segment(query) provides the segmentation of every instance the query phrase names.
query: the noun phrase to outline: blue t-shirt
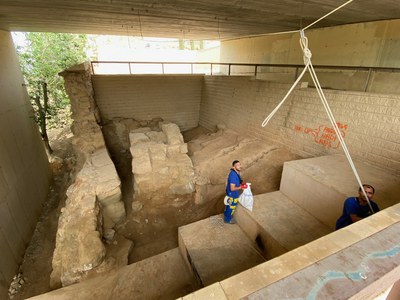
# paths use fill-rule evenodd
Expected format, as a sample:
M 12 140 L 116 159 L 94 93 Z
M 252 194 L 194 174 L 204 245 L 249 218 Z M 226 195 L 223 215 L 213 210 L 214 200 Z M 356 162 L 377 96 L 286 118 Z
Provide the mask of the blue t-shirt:
M 231 182 L 232 183 L 237 187 L 239 187 L 241 183 L 241 179 L 240 176 L 235 170 L 231 169 L 231 170 L 228 177 L 226 189 L 226 195 L 234 199 L 239 198 L 239 191 L 231 191 L 230 186 Z
M 346 199 L 344 203 L 343 213 L 341 217 L 337 220 L 336 225 L 336 230 L 347 226 L 353 223 L 351 219 L 350 215 L 354 214 L 361 218 L 363 218 L 367 217 L 372 214 L 370 208 L 368 204 L 364 206 L 359 204 L 359 203 L 356 197 L 352 197 L 347 199 Z M 379 208 L 377 204 L 371 200 L 370 199 L 370 203 L 374 211 L 374 212 L 378 212 Z

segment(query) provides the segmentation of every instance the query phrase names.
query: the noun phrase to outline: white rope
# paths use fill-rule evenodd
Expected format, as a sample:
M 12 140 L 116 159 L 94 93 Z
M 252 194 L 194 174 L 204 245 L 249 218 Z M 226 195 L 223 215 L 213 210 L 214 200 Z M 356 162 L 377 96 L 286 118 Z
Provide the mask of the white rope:
M 304 30 L 300 30 L 300 45 L 302 49 L 303 53 L 303 59 L 305 64 L 305 68 L 290 89 L 281 102 L 277 106 L 265 119 L 262 124 L 262 127 L 265 127 L 270 120 L 277 111 L 288 97 L 300 80 L 304 75 L 306 70 L 308 69 L 315 86 L 322 103 L 327 113 L 329 119 L 333 127 L 337 137 L 342 147 L 346 157 L 355 176 L 360 188 L 364 195 L 367 202 L 372 213 L 374 212 L 369 199 L 364 189 L 362 182 L 349 152 L 346 144 L 337 125 L 337 123 L 327 101 L 312 64 L 311 60 L 312 54 L 308 46 L 308 40 L 304 33 Z
M 276 32 L 261 34 L 256 34 L 244 36 L 228 39 L 224 39 L 223 41 L 237 40 L 242 39 L 247 39 L 256 37 L 269 36 L 276 35 L 291 34 L 296 33 L 301 31 L 301 28 L 300 30 L 293 30 Z M 304 30 L 308 29 L 327 17 L 333 13 L 354 1 L 355 0 L 349 0 L 335 9 L 320 18 L 307 26 L 304 28 L 302 30 Z
M 328 117 L 333 127 L 348 161 L 352 170 L 361 189 L 370 208 L 372 213 L 374 213 L 372 206 L 368 197 L 364 189 L 362 182 L 349 152 L 346 144 L 337 125 L 337 123 L 327 101 L 312 64 L 311 61 L 308 67 L 312 79 L 319 95 L 325 109 L 328 115 Z
M 310 24 L 304 28 L 303 27 L 303 31 L 311 27 L 319 22 L 328 16 L 340 9 L 352 2 L 354 0 L 350 0 L 345 3 L 341 5 L 335 9 L 323 16 L 317 20 Z
M 300 75 L 287 93 L 283 99 L 271 113 L 266 117 L 262 123 L 262 127 L 265 127 L 275 114 L 283 104 L 296 86 L 303 76 L 307 70 L 308 66 L 307 64 Z

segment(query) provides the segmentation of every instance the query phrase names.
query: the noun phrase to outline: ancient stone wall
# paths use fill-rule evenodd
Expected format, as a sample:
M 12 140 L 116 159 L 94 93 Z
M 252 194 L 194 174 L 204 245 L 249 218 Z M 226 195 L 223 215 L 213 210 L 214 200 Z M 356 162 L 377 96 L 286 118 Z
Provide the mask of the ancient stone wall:
M 51 286 L 54 288 L 71 284 L 77 282 L 89 272 L 103 263 L 106 253 L 102 239 L 113 240 L 115 232 L 114 227 L 125 219 L 125 208 L 121 198 L 121 183 L 114 165 L 109 156 L 99 124 L 100 118 L 94 102 L 90 78 L 90 70 L 86 63 L 69 69 L 61 74 L 65 80 L 65 86 L 71 101 L 73 123 L 72 130 L 74 137 L 73 141 L 78 158 L 77 168 L 78 174 L 74 183 L 68 188 L 66 204 L 60 215 L 55 249 L 53 257 L 53 271 L 51 275 Z
M 132 131 L 129 135 L 131 145 L 130 150 L 132 157 L 132 169 L 134 181 L 135 201 L 134 206 L 138 207 L 144 204 L 155 206 L 170 205 L 169 201 L 174 200 L 174 205 L 179 205 L 182 200 L 179 196 L 190 195 L 195 191 L 194 172 L 192 162 L 187 154 L 188 150 L 178 126 L 172 123 L 160 123 L 160 131 L 153 131 L 149 128 L 142 128 Z

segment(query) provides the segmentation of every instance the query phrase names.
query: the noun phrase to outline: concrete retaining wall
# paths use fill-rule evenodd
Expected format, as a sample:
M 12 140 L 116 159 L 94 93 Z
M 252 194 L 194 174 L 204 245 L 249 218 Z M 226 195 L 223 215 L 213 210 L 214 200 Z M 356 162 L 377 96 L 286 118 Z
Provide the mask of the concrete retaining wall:
M 131 118 L 139 120 L 150 120 L 154 118 L 160 117 L 167 121 L 175 123 L 179 126 L 181 130 L 186 130 L 197 126 L 198 122 L 201 94 L 202 80 L 203 76 L 183 75 L 96 75 L 92 76 L 96 102 L 100 110 L 103 120 L 121 117 L 122 118 Z
M 363 23 L 307 30 L 306 35 L 309 41 L 309 47 L 312 52 L 312 61 L 314 65 L 369 67 L 379 67 L 400 68 L 400 62 L 398 54 L 400 50 L 400 19 Z M 221 42 L 221 62 L 251 63 L 266 64 L 303 64 L 303 55 L 299 43 L 300 33 L 282 34 L 231 40 Z M 382 93 L 395 93 L 400 94 L 400 88 L 397 83 L 400 79 L 400 72 L 373 72 L 369 77 L 369 83 L 366 88 L 368 71 L 358 71 L 352 70 L 340 71 L 324 69 L 317 72 L 320 76 L 321 84 L 325 87 L 343 90 L 350 90 L 365 91 Z M 257 78 L 281 82 L 293 82 L 295 77 L 295 69 L 281 68 L 259 68 Z M 243 68 L 235 71 L 254 73 L 254 68 Z M 307 77 L 308 82 L 312 81 Z
M 49 172 L 47 158 L 37 127 L 32 117 L 32 109 L 26 89 L 23 85 L 23 80 L 18 61 L 10 33 L 0 30 L 0 134 L 0 274 L 0 299 L 6 299 L 9 284 L 16 273 L 21 262 L 26 248 L 30 240 L 41 210 L 41 204 L 46 199 L 49 183 Z
M 264 119 L 276 106 L 282 99 L 291 85 L 267 82 L 246 77 L 229 77 L 207 76 L 204 82 L 199 125 L 213 130 L 217 124 L 225 124 L 230 128 L 246 135 L 267 139 L 285 146 L 294 153 L 307 157 L 318 156 L 342 152 L 323 107 L 314 88 L 296 89 L 267 126 L 262 129 L 261 124 Z M 400 175 L 400 96 L 369 93 L 325 90 L 325 94 L 347 143 L 349 149 L 353 157 L 394 172 Z

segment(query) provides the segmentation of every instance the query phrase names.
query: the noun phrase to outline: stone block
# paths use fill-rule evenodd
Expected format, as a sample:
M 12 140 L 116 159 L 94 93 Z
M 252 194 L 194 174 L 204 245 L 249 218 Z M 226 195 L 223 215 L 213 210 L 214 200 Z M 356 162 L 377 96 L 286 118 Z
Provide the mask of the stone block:
M 111 164 L 96 168 L 96 181 L 99 183 L 101 183 L 109 181 L 118 181 L 119 183 L 119 178 L 115 168 L 113 164 L 111 162 Z
M 100 235 L 98 231 L 91 231 L 85 235 L 82 239 L 79 244 L 79 265 L 82 266 L 82 271 L 87 271 L 101 264 L 105 256 L 105 248 L 101 240 Z
M 183 154 L 187 154 L 188 152 L 188 147 L 186 143 L 185 143 L 181 145 L 180 148 L 180 153 Z
M 91 162 L 94 167 L 101 167 L 103 166 L 112 164 L 112 162 L 109 156 L 108 152 L 106 148 L 101 148 L 103 149 L 96 150 L 91 156 Z
M 133 145 L 130 149 L 131 154 L 133 158 L 141 158 L 146 156 L 147 155 L 148 155 L 150 143 L 143 143 L 141 144 Z
M 132 133 L 132 132 L 129 134 L 129 138 L 131 146 L 142 143 L 151 141 L 150 140 L 148 136 L 147 136 L 143 133 Z
M 169 145 L 178 145 L 183 143 L 184 142 L 183 137 L 178 126 L 175 124 L 169 123 L 171 124 L 163 124 L 161 125 L 162 131 L 166 134 L 167 138 L 167 141 Z
M 162 161 L 166 159 L 167 148 L 168 147 L 164 144 L 151 143 L 149 147 L 150 157 L 152 162 L 155 161 Z
M 121 202 L 113 203 L 104 207 L 104 213 L 111 218 L 111 220 L 117 224 L 123 221 L 125 217 L 125 210 L 124 203 L 120 201 Z
M 147 155 L 139 158 L 134 158 L 132 161 L 132 170 L 133 174 L 144 174 L 151 173 L 152 171 L 152 167 L 150 162 L 150 158 L 148 154 Z
M 169 145 L 167 149 L 167 154 L 169 158 L 173 158 L 175 156 L 179 154 L 181 154 L 181 150 L 180 146 L 182 145 Z
M 91 213 L 96 213 L 96 210 L 98 210 L 98 203 L 96 203 L 96 198 L 95 194 L 91 193 L 89 193 L 82 197 L 81 201 L 79 201 L 79 211 L 82 216 L 86 216 Z
M 158 143 L 163 143 L 163 144 L 167 143 L 167 137 L 164 132 L 151 131 L 146 133 L 150 140 L 155 142 Z
M 117 180 L 110 181 L 100 184 L 96 185 L 96 194 L 97 198 L 102 205 L 105 206 L 115 203 L 119 202 L 121 199 L 121 192 L 119 178 L 117 182 Z

